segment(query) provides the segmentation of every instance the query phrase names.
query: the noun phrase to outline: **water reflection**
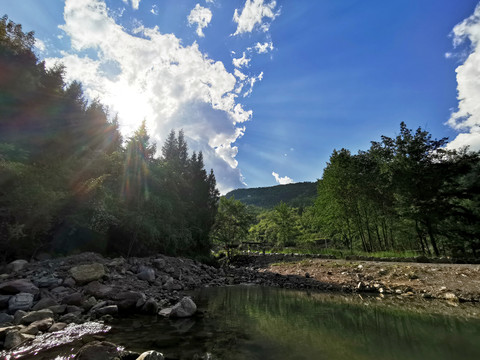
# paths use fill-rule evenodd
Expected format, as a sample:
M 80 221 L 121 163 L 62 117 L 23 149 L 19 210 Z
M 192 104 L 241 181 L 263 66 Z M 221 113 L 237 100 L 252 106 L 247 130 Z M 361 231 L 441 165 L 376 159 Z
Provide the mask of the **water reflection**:
M 128 337 L 122 324 L 113 327 L 111 339 L 128 348 L 134 347 L 138 350 L 155 349 L 163 352 L 170 358 L 181 359 L 204 358 L 223 359 L 241 360 L 246 359 L 296 359 L 414 359 L 480 359 L 480 320 L 476 318 L 464 318 L 457 316 L 436 315 L 419 310 L 413 305 L 407 309 L 394 304 L 381 304 L 375 299 L 362 299 L 352 296 L 340 296 L 299 292 L 271 288 L 253 287 L 205 288 L 194 296 L 200 309 L 204 311 L 204 315 L 195 319 L 177 320 L 160 320 L 154 323 L 149 319 L 137 319 Z M 439 302 L 429 302 L 426 306 L 440 306 Z

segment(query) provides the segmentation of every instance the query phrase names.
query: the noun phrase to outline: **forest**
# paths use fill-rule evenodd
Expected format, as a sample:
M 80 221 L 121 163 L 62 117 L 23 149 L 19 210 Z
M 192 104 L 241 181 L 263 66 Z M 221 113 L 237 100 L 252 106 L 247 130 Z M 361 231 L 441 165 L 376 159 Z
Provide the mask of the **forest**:
M 33 257 L 40 252 L 63 254 L 92 250 L 107 254 L 143 255 L 159 252 L 173 255 L 208 256 L 210 252 L 209 232 L 214 220 L 219 196 L 213 171 L 206 173 L 202 153 L 189 154 L 183 131 L 171 131 L 158 154 L 156 146 L 151 141 L 144 121 L 130 137 L 123 139 L 116 118 L 98 101 L 87 102 L 79 82 L 65 83 L 63 65 L 47 69 L 34 53 L 35 34 L 22 32 L 22 27 L 4 16 L 0 21 L 0 249 L 2 260 Z
M 370 253 L 377 252 L 407 252 L 432 256 L 478 257 L 480 248 L 480 153 L 468 149 L 452 150 L 447 148 L 447 138 L 436 140 L 426 131 L 419 128 L 413 131 L 402 122 L 397 136 L 393 138 L 382 136 L 381 141 L 372 141 L 370 149 L 353 154 L 348 149 L 334 150 L 317 184 L 317 197 L 313 206 L 294 208 L 281 201 L 273 210 L 243 206 L 243 212 L 251 214 L 244 238 L 251 242 L 261 243 L 263 247 L 272 247 L 280 249 L 286 246 L 304 248 L 327 247 L 337 249 Z M 228 202 L 236 202 L 235 198 L 229 198 Z M 223 205 L 221 201 L 219 212 L 223 211 Z
M 79 82 L 65 83 L 63 65 L 47 68 L 34 52 L 35 34 L 23 32 L 22 27 L 4 16 L 0 22 L 0 247 L 2 260 L 33 256 L 42 252 L 65 254 L 88 250 L 127 256 L 159 253 L 196 257 L 209 257 L 213 247 L 231 249 L 243 243 L 260 244 L 263 249 L 304 248 L 325 247 L 353 252 L 410 251 L 431 256 L 478 257 L 480 248 L 480 153 L 466 149 L 454 150 L 447 147 L 447 138 L 435 139 L 424 129 L 410 130 L 403 121 L 396 137 L 381 136 L 380 141 L 372 141 L 370 149 L 353 154 L 348 149 L 334 150 L 317 184 L 303 183 L 247 191 L 237 190 L 220 199 L 213 170 L 205 171 L 202 153 L 189 152 L 183 130 L 172 130 L 160 149 L 151 141 L 145 120 L 131 136 L 123 138 L 116 115 L 111 113 L 98 100 L 88 101 Z

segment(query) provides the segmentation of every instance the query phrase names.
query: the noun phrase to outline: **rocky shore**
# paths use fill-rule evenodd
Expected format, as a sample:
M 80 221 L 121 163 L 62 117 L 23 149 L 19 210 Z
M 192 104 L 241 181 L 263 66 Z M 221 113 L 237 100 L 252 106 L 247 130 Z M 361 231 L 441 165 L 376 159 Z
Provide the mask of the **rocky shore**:
M 293 257 L 279 262 L 275 257 L 261 256 L 247 256 L 236 258 L 230 265 L 216 268 L 186 258 L 175 258 L 159 255 L 146 258 L 106 258 L 94 253 L 84 253 L 76 256 L 32 262 L 17 260 L 3 267 L 0 277 L 0 344 L 5 358 L 13 358 L 36 351 L 80 340 L 85 341 L 75 355 L 75 359 L 163 359 L 162 355 L 156 352 L 134 353 L 104 341 L 97 335 L 109 331 L 109 323 L 114 317 L 135 313 L 169 317 L 188 317 L 194 315 L 197 310 L 194 302 L 188 295 L 191 290 L 201 287 L 222 286 L 246 283 L 259 285 L 310 290 L 353 292 L 375 292 L 382 296 L 389 294 L 396 296 L 419 296 L 444 299 L 453 303 L 463 301 L 480 302 L 480 269 L 479 265 L 406 264 L 350 261 L 329 259 L 297 259 Z M 458 288 L 458 282 L 447 282 L 449 273 L 456 280 L 468 280 L 470 285 Z M 425 274 L 439 274 L 440 278 L 429 277 Z

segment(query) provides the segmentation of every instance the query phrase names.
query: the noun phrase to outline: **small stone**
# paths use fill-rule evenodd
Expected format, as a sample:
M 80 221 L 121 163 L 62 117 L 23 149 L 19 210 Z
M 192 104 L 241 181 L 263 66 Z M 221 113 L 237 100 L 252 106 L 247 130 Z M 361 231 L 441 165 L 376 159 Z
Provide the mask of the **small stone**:
M 154 298 L 149 298 L 145 303 L 142 308 L 142 312 L 149 314 L 157 314 L 158 310 L 158 305 Z
M 63 286 L 71 288 L 76 285 L 76 284 L 75 280 L 71 277 L 69 277 L 65 279 L 62 284 Z
M 80 322 L 80 314 L 74 313 L 69 313 L 64 315 L 59 318 L 60 322 L 71 323 L 76 323 Z
M 105 315 L 114 315 L 118 314 L 118 306 L 116 305 L 109 305 L 104 307 L 96 309 L 94 313 L 99 317 Z
M 72 305 L 81 306 L 83 302 L 83 297 L 81 293 L 79 292 L 75 292 L 63 298 L 62 303 L 69 305 Z
M 106 342 L 93 341 L 83 346 L 74 357 L 77 360 L 108 360 L 119 359 L 121 356 L 121 351 L 118 346 L 112 343 Z
M 44 318 L 46 319 L 39 320 L 34 322 L 30 324 L 30 326 L 34 326 L 38 328 L 41 331 L 46 331 L 52 326 L 54 322 L 53 318 Z
M 164 360 L 164 357 L 162 353 L 152 350 L 150 351 L 148 351 L 141 354 L 136 360 Z
M 459 298 L 453 293 L 445 293 L 444 298 L 446 300 L 450 302 L 458 303 L 459 302 Z
M 61 314 L 65 313 L 66 309 L 66 305 L 64 304 L 62 305 L 56 305 L 48 307 L 54 314 Z
M 61 283 L 61 279 L 59 279 L 53 276 L 47 276 L 45 277 L 44 277 L 34 280 L 35 285 L 40 288 L 49 288 L 57 286 Z
M 307 271 L 305 274 L 305 278 L 310 278 L 310 275 Z

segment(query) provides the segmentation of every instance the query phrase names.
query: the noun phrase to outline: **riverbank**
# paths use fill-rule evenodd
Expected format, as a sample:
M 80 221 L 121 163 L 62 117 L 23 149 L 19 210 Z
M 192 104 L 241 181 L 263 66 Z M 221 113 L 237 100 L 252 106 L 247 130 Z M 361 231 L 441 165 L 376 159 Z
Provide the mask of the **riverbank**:
M 159 255 L 146 258 L 106 258 L 94 253 L 84 253 L 69 257 L 32 262 L 17 260 L 4 267 L 0 273 L 0 344 L 4 350 L 3 355 L 14 354 L 28 354 L 39 349 L 57 346 L 61 342 L 65 343 L 82 341 L 82 346 L 96 353 L 104 351 L 107 355 L 103 359 L 109 359 L 108 354 L 116 346 L 101 343 L 103 332 L 109 331 L 108 324 L 115 318 L 139 314 L 154 316 L 172 316 L 172 307 L 182 306 L 180 316 L 192 316 L 197 308 L 186 300 L 193 290 L 203 287 L 214 287 L 243 284 L 296 289 L 346 293 L 374 293 L 379 300 L 395 297 L 398 301 L 417 298 L 422 299 L 442 299 L 442 306 L 454 307 L 463 302 L 475 303 L 480 301 L 480 265 L 431 264 L 355 261 L 328 259 L 310 259 L 290 257 L 281 261 L 273 256 L 244 256 L 236 259 L 227 266 L 217 268 L 184 258 L 176 258 Z M 141 355 L 122 350 L 122 355 L 114 355 L 123 359 L 137 359 Z M 82 359 L 80 350 L 76 358 Z M 474 318 L 477 310 L 472 309 Z

